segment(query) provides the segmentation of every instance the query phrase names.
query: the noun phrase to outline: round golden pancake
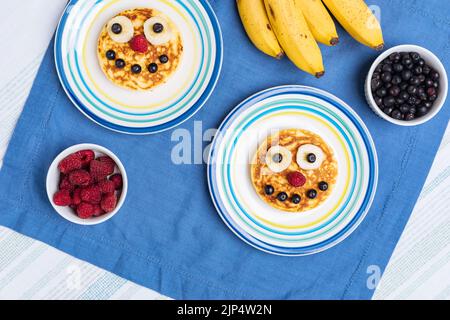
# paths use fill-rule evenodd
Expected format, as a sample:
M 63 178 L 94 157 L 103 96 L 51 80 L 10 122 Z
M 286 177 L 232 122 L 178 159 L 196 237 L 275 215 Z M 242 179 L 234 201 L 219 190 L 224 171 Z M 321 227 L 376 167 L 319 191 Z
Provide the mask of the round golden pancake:
M 253 158 L 251 165 L 251 178 L 253 186 L 260 197 L 269 205 L 277 209 L 288 212 L 304 212 L 316 208 L 328 198 L 332 191 L 337 179 L 338 173 L 338 165 L 332 150 L 321 137 L 314 133 L 306 130 L 296 129 L 287 129 L 278 131 L 278 132 L 266 138 L 259 147 Z M 300 167 L 297 162 L 297 150 L 303 145 L 313 145 L 319 147 L 323 152 L 324 158 L 319 168 L 311 170 L 305 170 Z M 286 147 L 292 155 L 292 160 L 286 169 L 278 173 L 271 170 L 269 166 L 266 162 L 266 156 L 269 149 L 274 146 Z M 299 172 L 306 177 L 306 183 L 300 187 L 295 187 L 290 184 L 287 177 L 290 172 Z M 281 201 L 277 199 L 277 195 L 284 191 L 288 196 L 287 201 Z M 308 198 L 307 193 L 310 190 L 317 190 L 317 197 L 313 199 Z M 319 190 L 319 182 L 326 182 L 328 185 L 328 190 L 324 191 Z M 268 185 L 272 186 L 274 190 L 273 194 L 267 195 L 264 188 Z M 297 204 L 293 203 L 292 198 L 294 194 L 300 195 L 301 201 Z
M 111 38 L 108 32 L 108 23 L 104 26 L 99 36 L 97 53 L 99 62 L 102 70 L 110 81 L 119 86 L 127 89 L 145 91 L 153 88 L 164 83 L 176 70 L 180 63 L 183 51 L 183 44 L 181 36 L 175 24 L 164 14 L 154 9 L 144 8 L 138 8 L 121 12 L 116 16 L 125 16 L 131 20 L 134 28 L 134 36 L 142 35 L 145 36 L 144 29 L 144 23 L 149 19 L 153 17 L 162 17 L 167 21 L 170 27 L 172 34 L 171 40 L 163 45 L 152 45 L 149 41 L 148 45 L 149 49 L 146 53 L 137 52 L 132 49 L 129 42 L 123 43 L 118 43 Z M 137 64 L 143 69 L 138 75 L 131 72 L 131 67 Z M 118 59 L 123 59 L 126 64 L 124 68 L 117 68 L 114 62 Z M 156 63 L 158 67 L 158 71 L 152 74 L 147 67 L 152 63 Z M 108 50 L 113 50 L 116 55 L 115 60 L 108 60 L 106 54 Z M 161 63 L 159 59 L 160 55 L 166 55 L 169 59 L 167 63 Z

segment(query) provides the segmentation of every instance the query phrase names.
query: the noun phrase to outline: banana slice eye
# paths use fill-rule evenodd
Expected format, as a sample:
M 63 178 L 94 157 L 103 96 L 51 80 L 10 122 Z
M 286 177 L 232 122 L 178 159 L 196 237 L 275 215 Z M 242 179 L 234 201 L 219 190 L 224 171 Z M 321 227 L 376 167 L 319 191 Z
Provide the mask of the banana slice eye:
M 168 42 L 172 39 L 173 34 L 169 24 L 167 20 L 160 16 L 156 16 L 147 20 L 144 24 L 144 33 L 147 39 L 151 44 L 156 46 L 158 45 L 162 45 Z
M 299 147 L 297 154 L 297 160 L 296 158 L 297 163 L 302 169 L 307 170 L 314 170 L 320 168 L 320 167 L 325 159 L 325 155 L 321 148 L 317 146 L 311 144 L 307 144 Z
M 134 27 L 132 21 L 128 18 L 124 16 L 118 16 L 113 18 L 108 22 L 107 27 L 108 33 L 112 40 L 119 43 L 124 43 L 128 42 L 133 38 L 134 34 Z
M 267 152 L 265 159 L 266 163 L 271 171 L 277 173 L 281 172 L 288 168 L 292 160 L 292 155 L 290 151 L 286 148 L 281 146 L 272 146 Z

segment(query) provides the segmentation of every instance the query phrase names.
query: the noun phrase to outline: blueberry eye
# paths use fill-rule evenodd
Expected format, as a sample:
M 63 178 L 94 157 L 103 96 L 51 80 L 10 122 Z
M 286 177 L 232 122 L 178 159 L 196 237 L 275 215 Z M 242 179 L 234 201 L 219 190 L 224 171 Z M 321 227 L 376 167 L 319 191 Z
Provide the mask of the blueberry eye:
M 160 62 L 163 64 L 167 63 L 169 60 L 168 56 L 166 55 L 161 55 L 159 58 Z
M 111 31 L 115 34 L 120 34 L 122 31 L 122 26 L 118 23 L 114 23 L 111 27 Z

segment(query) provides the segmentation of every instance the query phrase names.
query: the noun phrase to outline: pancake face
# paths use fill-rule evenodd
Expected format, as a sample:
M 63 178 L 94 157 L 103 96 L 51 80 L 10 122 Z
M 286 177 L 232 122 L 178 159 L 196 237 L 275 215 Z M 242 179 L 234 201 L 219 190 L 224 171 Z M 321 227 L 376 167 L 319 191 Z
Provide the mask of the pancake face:
M 265 140 L 259 147 L 253 159 L 251 166 L 251 177 L 254 188 L 260 197 L 267 203 L 273 207 L 286 212 L 302 212 L 310 210 L 320 205 L 329 197 L 336 182 L 338 171 L 338 166 L 332 150 L 321 137 L 309 131 L 297 129 L 289 129 L 279 131 Z
M 132 90 L 149 90 L 165 82 L 176 70 L 180 63 L 183 51 L 183 45 L 181 36 L 177 28 L 166 15 L 154 9 L 141 8 L 122 12 L 108 22 L 101 31 L 98 42 L 98 57 L 101 68 L 109 80 L 121 87 Z M 131 43 L 138 38 L 142 49 L 142 42 L 147 50 L 137 50 Z

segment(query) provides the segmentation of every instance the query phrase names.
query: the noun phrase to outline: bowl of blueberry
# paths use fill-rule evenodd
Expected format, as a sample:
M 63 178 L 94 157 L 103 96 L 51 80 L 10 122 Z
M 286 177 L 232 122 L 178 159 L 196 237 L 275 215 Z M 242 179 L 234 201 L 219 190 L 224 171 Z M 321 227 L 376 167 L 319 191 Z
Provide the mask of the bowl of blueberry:
M 387 50 L 378 57 L 372 65 L 366 80 L 365 88 L 366 98 L 369 105 L 377 115 L 386 120 L 397 125 L 408 126 L 418 125 L 427 122 L 437 114 L 443 106 L 447 96 L 448 88 L 448 78 L 444 67 L 440 60 L 430 51 L 422 47 L 414 45 L 400 45 Z

